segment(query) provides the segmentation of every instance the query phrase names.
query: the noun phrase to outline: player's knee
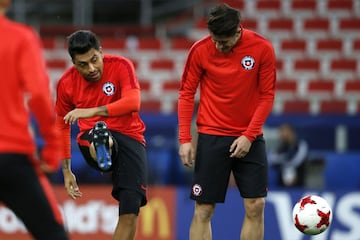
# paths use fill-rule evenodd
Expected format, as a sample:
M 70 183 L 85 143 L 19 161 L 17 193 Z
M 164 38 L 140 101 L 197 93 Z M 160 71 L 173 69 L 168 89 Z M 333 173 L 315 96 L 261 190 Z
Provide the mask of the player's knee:
M 245 199 L 244 202 L 245 206 L 246 216 L 252 219 L 262 218 L 263 214 L 264 214 L 265 200 L 264 198 L 255 198 L 253 199 Z
M 132 214 L 136 217 L 139 213 L 142 201 L 142 195 L 136 191 L 132 190 L 124 189 L 126 190 L 121 190 L 119 194 L 119 216 L 126 214 Z
M 210 221 L 212 216 L 214 212 L 215 206 L 214 204 L 208 204 L 196 203 L 195 210 L 195 217 L 202 221 L 207 222 L 205 221 Z
M 122 214 L 121 216 L 120 214 L 119 221 L 121 222 L 122 226 L 132 227 L 136 226 L 137 220 L 137 215 L 135 214 Z

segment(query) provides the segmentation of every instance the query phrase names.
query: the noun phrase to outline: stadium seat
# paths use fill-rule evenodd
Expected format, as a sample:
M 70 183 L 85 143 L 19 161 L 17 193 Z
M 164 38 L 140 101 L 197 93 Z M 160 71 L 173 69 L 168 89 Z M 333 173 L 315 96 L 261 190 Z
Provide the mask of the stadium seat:
M 330 64 L 330 67 L 332 71 L 345 71 L 356 72 L 357 64 L 358 59 L 337 58 L 335 59 L 333 59 Z
M 52 50 L 56 48 L 56 39 L 53 37 L 45 37 L 41 38 L 42 47 L 46 50 Z
M 99 39 L 101 40 L 101 44 L 104 49 L 110 49 L 123 50 L 125 47 L 125 39 L 121 38 L 115 38 L 106 37 Z
M 284 102 L 283 111 L 284 114 L 309 114 L 310 112 L 310 102 L 307 100 L 289 100 Z
M 49 59 L 51 60 L 46 60 L 46 64 L 47 68 L 54 69 L 63 69 L 65 70 L 67 66 L 67 61 L 60 59 Z
M 248 29 L 252 30 L 257 31 L 258 27 L 258 20 L 253 18 L 246 18 L 242 20 L 242 25 L 247 29 Z
M 327 0 L 327 9 L 332 11 L 336 10 L 340 10 L 351 11 L 353 8 L 353 1 L 351 0 L 340 0 L 342 1 L 334 0 Z
M 144 37 L 142 38 L 138 38 L 138 48 L 141 50 L 161 50 L 162 46 L 161 40 L 157 38 L 152 38 Z
M 355 51 L 360 51 L 360 38 L 358 38 L 354 40 L 353 43 L 352 49 Z
M 291 8 L 292 10 L 297 12 L 300 11 L 307 11 L 314 12 L 312 11 L 316 10 L 316 0 L 305 0 L 307 1 L 301 0 L 292 0 L 291 3 Z
M 269 19 L 268 24 L 268 28 L 270 32 L 272 31 L 276 31 L 293 32 L 294 24 L 294 20 L 290 18 L 272 18 L 274 19 Z
M 171 49 L 174 50 L 183 50 L 188 51 L 194 43 L 195 41 L 188 38 L 182 37 L 178 37 L 176 38 L 172 38 L 171 41 Z
M 358 94 L 359 98 L 360 96 L 360 79 L 358 80 L 347 80 L 345 83 L 344 89 L 346 94 L 352 94 L 350 93 L 357 94 Z
M 296 59 L 294 63 L 294 70 L 299 71 L 313 71 L 318 72 L 320 68 L 320 60 L 316 59 L 307 59 L 299 58 L 301 59 Z
M 307 43 L 306 42 L 304 39 L 286 39 L 281 42 L 281 51 L 285 52 L 294 51 L 298 52 L 303 53 L 305 52 Z
M 343 47 L 343 41 L 340 39 L 319 39 L 316 44 L 316 47 L 317 51 L 328 51 L 341 52 Z
M 308 82 L 308 93 L 309 95 L 314 94 L 326 94 L 330 96 L 331 96 L 334 94 L 335 90 L 335 84 L 334 80 L 327 80 L 322 79 L 318 80 L 312 80 Z
M 153 70 L 159 70 L 163 69 L 168 70 L 174 70 L 174 65 L 175 67 L 174 61 L 172 59 L 162 58 L 154 59 L 150 61 L 150 68 Z
M 266 0 L 260 0 L 256 1 L 256 9 L 259 11 L 277 11 L 277 12 L 281 11 L 281 1 L 279 0 L 274 0 L 270 1 Z
M 180 81 L 178 80 L 172 80 L 168 81 L 164 81 L 163 84 L 163 91 L 178 91 L 180 86 Z
M 276 90 L 277 94 L 280 93 L 288 93 L 292 95 L 292 96 L 296 95 L 297 89 L 297 81 L 293 80 L 283 80 L 281 81 L 277 81 L 276 84 Z
M 339 26 L 339 30 L 342 31 L 360 31 L 360 18 L 342 18 L 344 19 L 340 19 Z
M 223 2 L 230 5 L 231 6 L 241 10 L 242 11 L 244 10 L 245 6 L 245 0 L 224 0 L 221 2 Z
M 303 23 L 303 27 L 305 31 L 313 31 L 320 32 L 318 31 L 325 32 L 325 33 L 329 31 L 330 27 L 330 20 L 327 18 L 318 18 L 310 17 L 312 18 L 305 19 Z
M 346 100 L 324 100 L 320 102 L 320 108 L 319 113 L 322 114 L 346 114 L 347 112 L 347 104 Z

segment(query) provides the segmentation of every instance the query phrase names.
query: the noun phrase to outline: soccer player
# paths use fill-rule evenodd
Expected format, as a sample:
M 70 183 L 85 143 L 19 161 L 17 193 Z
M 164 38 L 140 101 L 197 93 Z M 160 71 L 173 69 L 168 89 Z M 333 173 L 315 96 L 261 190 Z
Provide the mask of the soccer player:
M 0 70 L 1 74 L 0 81 L 1 96 L 0 119 L 0 201 L 10 208 L 23 223 L 34 239 L 41 240 L 64 240 L 68 239 L 64 226 L 64 221 L 61 214 L 54 194 L 44 172 L 49 173 L 57 171 L 60 163 L 60 144 L 55 126 L 54 102 L 50 90 L 49 79 L 46 70 L 39 38 L 35 32 L 28 26 L 13 21 L 5 17 L 5 13 L 10 4 L 10 0 L 0 0 L 0 29 L 1 35 L 0 56 Z M 35 118 L 44 144 L 38 161 L 37 146 L 34 135 L 31 130 L 31 115 Z
M 102 172 L 112 171 L 112 181 L 113 185 L 112 196 L 119 201 L 119 219 L 113 236 L 113 240 L 134 239 L 140 207 L 146 205 L 147 167 L 144 136 L 145 126 L 139 115 L 140 103 L 140 89 L 133 65 L 128 59 L 121 56 L 104 55 L 99 41 L 94 33 L 86 30 L 80 30 L 71 34 L 68 38 L 68 51 L 73 63 L 72 67 L 65 72 L 58 82 L 56 106 L 57 118 L 57 125 L 62 133 L 64 143 L 62 168 L 64 177 L 64 184 L 69 195 L 74 199 L 82 196 L 71 168 L 70 134 L 70 125 L 77 122 L 80 130 L 76 140 L 85 159 L 90 166 Z
M 240 236 L 241 240 L 259 240 L 264 238 L 264 212 L 265 198 L 267 194 L 267 173 L 268 169 L 262 127 L 272 109 L 274 99 L 275 75 L 275 55 L 271 43 L 263 37 L 256 33 L 242 27 L 240 23 L 241 18 L 239 11 L 225 4 L 218 4 L 210 11 L 207 22 L 207 26 L 210 34 L 197 42 L 190 49 L 184 68 L 179 92 L 178 107 L 179 137 L 180 144 L 179 154 L 183 164 L 189 167 L 195 166 L 193 184 L 191 190 L 191 199 L 196 200 L 193 218 L 190 228 L 190 240 L 212 239 L 211 226 L 211 220 L 216 204 L 224 202 L 229 180 L 230 173 L 232 172 L 244 203 L 245 215 Z M 200 100 L 196 120 L 198 132 L 197 150 L 191 143 L 192 137 L 190 132 L 191 122 L 194 111 L 194 99 L 198 86 L 200 86 Z

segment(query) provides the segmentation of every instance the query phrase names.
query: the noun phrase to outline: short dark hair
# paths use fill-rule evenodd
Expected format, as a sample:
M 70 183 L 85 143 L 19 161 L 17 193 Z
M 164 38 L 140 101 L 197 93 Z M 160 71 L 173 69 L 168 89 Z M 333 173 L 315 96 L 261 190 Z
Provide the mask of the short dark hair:
M 239 26 L 241 20 L 241 16 L 240 11 L 236 10 L 238 9 L 233 8 L 226 4 L 222 3 L 217 5 L 210 10 L 207 22 L 207 26 L 209 31 L 213 34 L 217 36 L 224 36 L 229 37 L 235 35 Z
M 100 47 L 100 43 L 96 35 L 92 32 L 88 30 L 78 30 L 67 37 L 68 51 L 68 52 L 72 59 L 74 58 L 76 54 L 83 54 L 87 52 L 91 49 L 93 48 L 99 51 Z

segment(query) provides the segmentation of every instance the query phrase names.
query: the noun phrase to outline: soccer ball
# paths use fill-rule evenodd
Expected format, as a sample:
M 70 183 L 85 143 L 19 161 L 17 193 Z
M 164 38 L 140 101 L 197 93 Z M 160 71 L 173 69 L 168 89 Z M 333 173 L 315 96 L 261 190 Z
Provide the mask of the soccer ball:
M 323 232 L 328 228 L 331 223 L 332 219 L 332 211 L 329 205 L 326 200 L 321 197 L 313 195 L 309 195 L 302 198 L 297 202 L 293 208 L 293 212 L 292 212 L 294 224 L 297 229 L 303 233 L 310 235 L 315 235 L 319 234 Z

